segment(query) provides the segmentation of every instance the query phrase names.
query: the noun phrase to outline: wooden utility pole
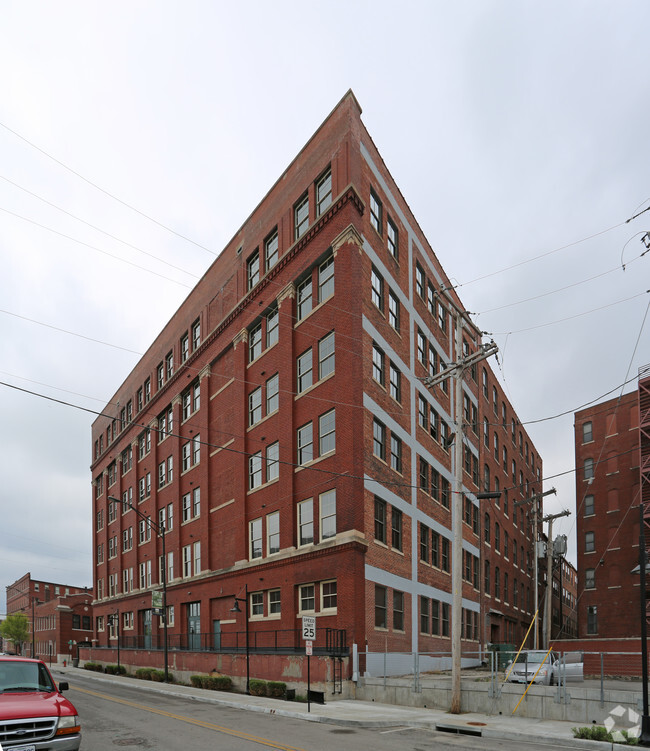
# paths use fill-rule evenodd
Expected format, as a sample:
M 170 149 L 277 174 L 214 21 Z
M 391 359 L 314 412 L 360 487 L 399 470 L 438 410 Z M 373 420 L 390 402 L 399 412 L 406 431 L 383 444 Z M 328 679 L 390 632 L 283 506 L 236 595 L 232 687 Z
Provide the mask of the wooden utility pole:
M 570 510 L 565 510 L 556 514 L 544 516 L 542 521 L 547 521 L 549 525 L 548 529 L 547 544 L 547 576 L 546 591 L 545 614 L 543 630 L 544 632 L 544 648 L 549 650 L 551 639 L 552 594 L 553 545 L 552 528 L 554 519 L 570 515 Z M 562 587 L 560 579 L 560 589 Z M 562 595 L 560 590 L 560 600 Z
M 435 375 L 424 379 L 424 384 L 429 388 L 449 377 L 454 379 L 454 454 L 453 469 L 454 477 L 452 511 L 452 577 L 451 637 L 452 689 L 450 712 L 456 714 L 461 712 L 461 692 L 460 687 L 462 622 L 463 512 L 463 384 L 465 371 L 473 364 L 487 358 L 499 350 L 494 342 L 480 345 L 476 352 L 463 357 L 463 332 L 465 322 L 480 337 L 480 333 L 472 322 L 468 313 L 460 308 L 444 289 L 445 307 L 450 314 L 455 327 L 455 361 Z

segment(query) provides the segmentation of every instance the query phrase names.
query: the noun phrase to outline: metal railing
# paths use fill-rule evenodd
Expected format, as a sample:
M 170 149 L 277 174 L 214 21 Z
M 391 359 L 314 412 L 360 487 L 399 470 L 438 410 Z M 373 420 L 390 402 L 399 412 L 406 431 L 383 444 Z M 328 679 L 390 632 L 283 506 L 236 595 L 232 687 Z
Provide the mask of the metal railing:
M 239 653 L 246 653 L 246 631 L 215 633 L 170 633 L 168 637 L 168 649 L 176 651 Z M 250 653 L 289 654 L 304 654 L 305 646 L 300 629 L 278 629 L 274 630 L 250 630 L 248 649 Z M 345 656 L 349 654 L 345 629 L 317 628 L 312 652 L 316 655 Z M 147 634 L 127 635 L 121 634 L 119 640 L 120 649 L 145 650 L 155 651 L 164 649 L 164 634 Z M 113 639 L 108 644 L 98 645 L 94 648 L 117 648 L 117 640 Z

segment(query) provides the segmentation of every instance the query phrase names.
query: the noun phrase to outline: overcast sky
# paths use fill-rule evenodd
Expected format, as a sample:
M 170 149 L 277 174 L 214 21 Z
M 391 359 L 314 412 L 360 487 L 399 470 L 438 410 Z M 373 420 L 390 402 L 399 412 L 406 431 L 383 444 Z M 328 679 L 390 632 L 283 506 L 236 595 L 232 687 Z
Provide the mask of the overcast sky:
M 481 328 L 494 334 L 506 390 L 523 422 L 569 414 L 527 426 L 544 462 L 545 489 L 558 488 L 545 510 L 575 509 L 573 411 L 610 391 L 612 396 L 650 360 L 650 323 L 643 324 L 650 297 L 650 254 L 642 258 L 641 234 L 650 229 L 650 211 L 626 225 L 625 221 L 650 205 L 650 66 L 648 62 L 649 3 L 641 1 L 447 2 L 215 2 L 36 2 L 0 0 L 0 381 L 92 410 L 101 410 L 204 271 L 349 87 L 364 108 L 362 118 L 433 248 Z M 92 585 L 91 530 L 91 414 L 4 386 L 0 386 L 0 613 L 5 611 L 5 586 L 23 575 L 79 586 Z M 575 560 L 575 516 L 553 526 L 570 538 L 570 557 Z

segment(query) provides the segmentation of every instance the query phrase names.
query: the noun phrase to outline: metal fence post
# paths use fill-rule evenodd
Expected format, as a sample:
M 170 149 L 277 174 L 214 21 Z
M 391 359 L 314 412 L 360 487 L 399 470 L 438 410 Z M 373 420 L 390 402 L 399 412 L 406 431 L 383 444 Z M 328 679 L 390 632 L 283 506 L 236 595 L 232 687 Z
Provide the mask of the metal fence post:
M 384 690 L 386 689 L 387 683 L 387 653 L 386 649 L 385 649 L 383 657 L 383 668 L 384 686 Z
M 601 651 L 600 656 L 601 664 L 600 677 L 601 689 L 600 693 L 600 697 L 601 707 L 604 707 L 604 655 Z

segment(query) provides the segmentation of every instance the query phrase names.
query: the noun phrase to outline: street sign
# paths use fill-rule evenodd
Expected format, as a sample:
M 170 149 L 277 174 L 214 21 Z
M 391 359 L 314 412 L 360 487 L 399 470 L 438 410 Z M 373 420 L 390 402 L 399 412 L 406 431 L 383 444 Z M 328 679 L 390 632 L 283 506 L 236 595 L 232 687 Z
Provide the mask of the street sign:
M 314 640 L 316 636 L 316 616 L 302 616 L 302 640 Z
M 310 640 L 306 640 L 305 644 L 306 654 L 307 656 L 311 656 L 313 653 L 313 642 Z

